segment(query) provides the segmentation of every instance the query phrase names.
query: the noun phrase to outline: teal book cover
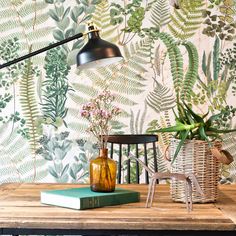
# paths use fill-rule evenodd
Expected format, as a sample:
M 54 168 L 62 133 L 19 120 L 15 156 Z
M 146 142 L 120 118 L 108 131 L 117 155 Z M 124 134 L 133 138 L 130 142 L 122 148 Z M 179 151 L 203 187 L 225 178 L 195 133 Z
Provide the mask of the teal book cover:
M 108 193 L 94 192 L 90 190 L 90 187 L 82 187 L 80 188 L 74 188 L 59 190 L 49 190 L 41 191 L 41 203 L 45 204 L 52 205 L 69 208 L 80 210 L 99 207 L 115 205 L 124 204 L 135 202 L 140 202 L 140 193 L 136 191 L 123 189 L 118 187 L 114 192 Z

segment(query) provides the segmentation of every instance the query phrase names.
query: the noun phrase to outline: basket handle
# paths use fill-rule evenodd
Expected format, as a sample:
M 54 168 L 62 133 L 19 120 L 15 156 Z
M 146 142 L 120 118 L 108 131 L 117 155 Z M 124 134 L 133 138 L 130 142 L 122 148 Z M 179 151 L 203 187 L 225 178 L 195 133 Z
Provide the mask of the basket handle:
M 169 147 L 170 145 L 169 144 L 165 146 L 164 151 L 164 156 L 163 154 L 164 159 L 170 162 L 171 162 L 171 159 L 169 155 Z

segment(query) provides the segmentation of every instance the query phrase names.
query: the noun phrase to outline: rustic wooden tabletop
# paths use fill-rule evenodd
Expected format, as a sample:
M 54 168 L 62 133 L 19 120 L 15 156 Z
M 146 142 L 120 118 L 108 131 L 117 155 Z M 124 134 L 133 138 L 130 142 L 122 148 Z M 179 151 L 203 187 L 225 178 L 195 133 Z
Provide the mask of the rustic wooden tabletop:
M 84 186 L 85 185 L 67 184 L 29 184 L 23 183 L 21 184 L 14 183 L 0 185 L 0 234 L 77 234 L 81 233 L 85 234 L 108 235 L 116 234 L 153 235 L 170 235 L 188 235 L 190 231 L 194 235 L 212 235 L 236 235 L 236 185 L 224 185 L 220 186 L 220 194 L 217 203 L 201 204 L 194 204 L 192 212 L 188 213 L 184 203 L 176 203 L 171 200 L 168 185 L 157 185 L 154 202 L 152 208 L 145 208 L 145 203 L 148 187 L 147 185 L 118 185 L 119 187 L 136 190 L 141 193 L 141 202 L 135 203 L 84 210 L 76 210 L 52 206 L 44 205 L 40 203 L 40 191 L 50 189 L 61 189 Z

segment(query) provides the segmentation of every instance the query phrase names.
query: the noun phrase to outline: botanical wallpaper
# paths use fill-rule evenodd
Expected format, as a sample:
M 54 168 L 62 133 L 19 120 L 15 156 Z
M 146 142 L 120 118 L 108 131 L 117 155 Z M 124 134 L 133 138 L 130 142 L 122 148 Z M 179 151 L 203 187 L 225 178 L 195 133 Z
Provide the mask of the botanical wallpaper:
M 235 127 L 236 87 L 236 0 L 71 0 L 0 0 L 0 64 L 7 62 L 33 51 L 81 32 L 86 32 L 87 23 L 91 21 L 101 30 L 100 34 L 102 38 L 118 45 L 124 57 L 120 63 L 96 69 L 78 70 L 75 64 L 75 56 L 88 39 L 86 37 L 68 43 L 47 52 L 0 70 L 0 183 L 7 182 L 88 182 L 88 161 L 98 154 L 97 145 L 86 131 L 88 124 L 80 115 L 81 106 L 105 89 L 109 89 L 115 96 L 115 103 L 123 112 L 112 124 L 112 132 L 138 134 L 162 127 L 166 127 L 174 123 L 173 109 L 175 109 L 177 96 L 192 105 L 195 112 L 217 114 L 223 109 L 227 111 L 227 115 L 218 126 L 231 129 Z M 235 161 L 228 166 L 221 166 L 221 183 L 236 182 L 236 133 L 231 133 L 224 136 L 224 146 L 234 156 Z M 168 166 L 163 157 L 164 148 L 169 142 L 170 134 L 163 133 L 159 136 L 160 140 L 158 149 L 160 170 L 166 170 Z

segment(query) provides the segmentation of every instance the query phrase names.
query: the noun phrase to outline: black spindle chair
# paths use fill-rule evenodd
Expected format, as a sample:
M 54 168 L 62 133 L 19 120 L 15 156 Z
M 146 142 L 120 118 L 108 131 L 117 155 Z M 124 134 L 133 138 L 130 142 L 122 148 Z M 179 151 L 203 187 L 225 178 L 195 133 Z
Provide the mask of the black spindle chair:
M 148 157 L 151 150 L 151 157 L 153 166 L 153 170 L 156 172 L 158 171 L 157 160 L 157 143 L 158 139 L 157 135 L 141 134 L 139 135 L 109 135 L 108 140 L 110 156 L 113 160 L 115 151 L 118 155 L 117 177 L 117 181 L 119 184 L 121 183 L 123 156 L 130 156 L 130 152 L 132 155 L 133 153 L 136 158 L 140 158 L 140 149 L 143 144 L 143 158 L 144 164 L 148 166 L 149 158 Z M 127 183 L 131 183 L 131 168 L 130 159 L 127 159 Z M 136 183 L 140 183 L 140 169 L 139 164 L 136 160 Z M 145 169 L 145 183 L 149 185 L 149 178 L 148 173 Z M 132 149 L 132 154 L 131 152 Z

